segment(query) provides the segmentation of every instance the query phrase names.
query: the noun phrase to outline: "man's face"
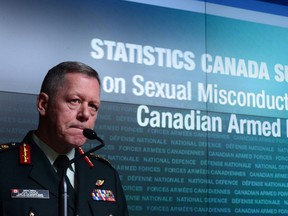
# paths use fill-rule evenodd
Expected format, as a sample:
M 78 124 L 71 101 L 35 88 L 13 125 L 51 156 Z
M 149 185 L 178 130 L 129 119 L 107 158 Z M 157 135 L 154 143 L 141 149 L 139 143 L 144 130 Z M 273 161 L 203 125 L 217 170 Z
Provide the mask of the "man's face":
M 65 80 L 53 100 L 49 99 L 45 115 L 47 131 L 49 145 L 55 149 L 62 145 L 63 149 L 61 150 L 82 146 L 86 140 L 82 133 L 84 128 L 89 128 L 93 129 L 97 116 L 100 103 L 100 87 L 97 79 L 76 73 L 66 74 Z

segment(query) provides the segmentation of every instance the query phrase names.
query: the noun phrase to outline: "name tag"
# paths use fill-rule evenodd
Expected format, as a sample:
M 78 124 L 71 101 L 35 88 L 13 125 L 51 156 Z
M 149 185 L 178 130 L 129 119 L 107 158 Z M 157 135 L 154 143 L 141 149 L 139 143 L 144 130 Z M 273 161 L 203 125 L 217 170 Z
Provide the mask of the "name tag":
M 11 192 L 11 198 L 24 198 L 45 199 L 49 199 L 49 190 L 27 189 L 12 189 Z

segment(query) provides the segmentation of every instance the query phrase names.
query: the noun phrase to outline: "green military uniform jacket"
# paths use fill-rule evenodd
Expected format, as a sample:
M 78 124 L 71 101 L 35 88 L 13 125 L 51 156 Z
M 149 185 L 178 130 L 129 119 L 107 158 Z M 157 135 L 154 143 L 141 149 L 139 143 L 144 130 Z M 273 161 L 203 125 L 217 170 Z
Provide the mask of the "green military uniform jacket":
M 32 131 L 30 131 L 21 143 L 13 143 L 0 145 L 0 216 L 54 216 L 58 215 L 59 199 L 59 178 L 45 155 L 35 143 L 32 139 Z M 75 194 L 74 201 L 69 199 L 69 205 L 68 210 L 69 216 L 77 215 L 82 216 L 127 216 L 128 212 L 125 198 L 117 171 L 107 162 L 99 157 L 88 156 L 95 167 L 90 167 L 83 158 L 75 162 L 75 177 L 77 181 L 77 190 Z

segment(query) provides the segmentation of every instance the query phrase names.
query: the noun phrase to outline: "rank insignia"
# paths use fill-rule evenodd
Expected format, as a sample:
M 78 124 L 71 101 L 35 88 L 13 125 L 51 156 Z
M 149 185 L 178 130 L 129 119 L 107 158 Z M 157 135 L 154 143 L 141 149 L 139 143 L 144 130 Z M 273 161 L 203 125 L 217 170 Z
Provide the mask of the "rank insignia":
M 20 146 L 19 153 L 20 164 L 31 164 L 31 157 L 30 146 L 28 144 L 24 143 Z
M 93 200 L 98 201 L 115 202 L 116 202 L 116 200 L 112 191 L 110 190 L 106 190 L 94 189 L 92 193 L 91 194 Z
M 3 151 L 9 150 L 14 148 L 18 146 L 18 144 L 17 144 L 13 142 L 14 143 L 2 144 L 0 146 L 0 152 Z
M 93 168 L 91 167 L 95 167 L 94 166 L 90 159 L 86 156 L 84 156 L 84 159 L 89 166 L 89 167 Z M 77 148 L 77 149 L 80 154 L 83 155 L 84 153 L 83 149 L 80 147 Z
M 3 144 L 0 146 L 0 150 L 5 150 L 9 148 L 9 145 Z
M 30 211 L 28 215 L 29 216 L 35 216 L 35 213 L 31 211 Z
M 96 181 L 95 185 L 99 187 L 103 185 L 105 180 L 104 179 L 100 179 Z

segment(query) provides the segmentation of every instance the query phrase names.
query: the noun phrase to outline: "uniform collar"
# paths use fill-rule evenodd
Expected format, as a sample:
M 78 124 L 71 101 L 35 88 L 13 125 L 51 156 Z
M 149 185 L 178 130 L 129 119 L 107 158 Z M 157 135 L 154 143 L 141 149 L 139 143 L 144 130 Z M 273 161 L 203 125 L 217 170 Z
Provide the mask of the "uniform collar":
M 51 148 L 38 137 L 37 136 L 34 132 L 32 135 L 33 142 L 34 141 L 37 145 L 44 153 L 48 159 L 52 166 L 56 159 L 60 154 L 55 151 Z M 74 148 L 66 154 L 67 156 L 70 160 L 74 158 L 75 154 L 75 150 Z M 75 170 L 74 163 L 72 165 L 73 170 Z

